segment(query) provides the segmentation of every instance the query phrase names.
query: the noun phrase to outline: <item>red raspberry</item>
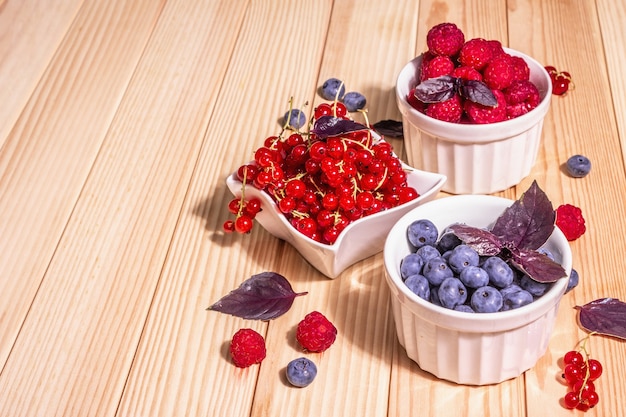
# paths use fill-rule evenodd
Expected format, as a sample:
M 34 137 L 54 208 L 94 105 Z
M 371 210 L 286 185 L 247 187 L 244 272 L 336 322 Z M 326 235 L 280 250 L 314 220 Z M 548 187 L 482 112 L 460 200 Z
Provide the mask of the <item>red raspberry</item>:
M 434 78 L 445 75 L 451 75 L 455 67 L 453 61 L 449 57 L 445 56 L 436 56 L 431 59 L 423 62 L 421 69 L 421 77 L 420 75 L 422 81 L 430 78 Z
M 312 352 L 322 352 L 329 348 L 335 341 L 337 333 L 336 327 L 323 315 L 317 311 L 313 311 L 305 316 L 305 318 L 298 324 L 296 332 L 296 339 L 305 350 Z
M 483 79 L 482 74 L 474 68 L 467 66 L 459 66 L 454 69 L 452 76 L 466 80 L 471 80 L 482 81 Z
M 430 52 L 436 55 L 453 56 L 459 52 L 465 41 L 464 33 L 453 23 L 441 23 L 431 28 L 427 35 L 427 45 Z
M 470 66 L 480 71 L 490 62 L 493 57 L 493 46 L 486 40 L 482 38 L 475 38 L 466 42 L 461 49 L 459 53 L 459 62 L 463 65 Z
M 486 42 L 491 49 L 492 51 L 492 58 L 495 58 L 500 56 L 506 53 L 503 48 L 502 43 L 498 40 L 487 40 Z
M 463 106 L 462 101 L 459 95 L 455 94 L 451 99 L 441 102 L 429 104 L 426 110 L 426 114 L 431 117 L 439 120 L 456 123 L 460 121 L 463 114 Z
M 415 96 L 415 88 L 414 88 L 412 89 L 411 89 L 407 96 L 407 100 L 410 105 L 417 110 L 422 111 L 422 113 L 425 109 L 425 104 L 421 101 Z
M 509 56 L 513 74 L 513 80 L 522 80 L 526 81 L 530 79 L 530 70 L 526 61 L 522 58 L 518 56 Z
M 242 368 L 248 367 L 254 364 L 260 363 L 266 356 L 266 350 L 264 338 L 258 333 L 252 329 L 246 328 L 237 331 L 233 337 L 230 346 L 230 353 L 235 366 Z
M 472 122 L 478 124 L 485 124 L 498 122 L 506 120 L 507 115 L 506 110 L 506 103 L 503 92 L 499 90 L 492 90 L 493 93 L 497 100 L 497 105 L 493 107 L 483 105 L 467 100 L 465 101 L 464 108 L 467 115 Z
M 507 115 L 510 119 L 527 113 L 538 105 L 540 101 L 540 94 L 535 84 L 527 80 L 526 81 L 518 80 L 513 82 L 508 88 L 503 91 L 507 105 Z
M 564 234 L 566 238 L 570 241 L 576 240 L 585 233 L 586 229 L 585 223 L 585 219 L 583 218 L 581 209 L 575 206 L 569 204 L 565 204 L 558 207 L 556 211 L 556 225 Z
M 483 72 L 483 80 L 490 89 L 496 89 L 501 90 L 507 88 L 513 80 L 513 72 L 508 55 L 501 55 L 488 63 Z

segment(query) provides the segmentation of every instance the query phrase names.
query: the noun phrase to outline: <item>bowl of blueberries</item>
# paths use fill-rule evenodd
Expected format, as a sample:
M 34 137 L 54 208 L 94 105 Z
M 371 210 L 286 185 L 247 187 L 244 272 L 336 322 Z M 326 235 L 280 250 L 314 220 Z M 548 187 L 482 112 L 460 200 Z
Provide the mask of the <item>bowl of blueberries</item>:
M 571 284 L 572 256 L 568 241 L 552 220 L 551 207 L 533 207 L 531 211 L 545 210 L 547 215 L 529 223 L 542 230 L 542 236 L 520 235 L 518 231 L 505 231 L 528 214 L 524 209 L 536 198 L 534 184 L 525 194 L 529 197 L 527 202 L 486 195 L 459 195 L 440 198 L 424 204 L 405 214 L 390 230 L 384 245 L 384 259 L 386 280 L 391 292 L 391 304 L 397 335 L 408 356 L 424 370 L 442 379 L 465 385 L 484 385 L 498 383 L 518 376 L 534 366 L 545 353 L 554 327 L 560 300 Z

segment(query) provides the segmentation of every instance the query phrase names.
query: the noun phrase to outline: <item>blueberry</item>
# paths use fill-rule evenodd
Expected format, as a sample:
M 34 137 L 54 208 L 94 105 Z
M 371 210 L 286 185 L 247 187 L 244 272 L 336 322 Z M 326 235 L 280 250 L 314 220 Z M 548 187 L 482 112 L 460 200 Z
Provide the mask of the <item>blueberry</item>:
M 313 381 L 317 373 L 317 368 L 314 362 L 307 358 L 303 357 L 292 360 L 287 366 L 286 371 L 286 377 L 291 384 L 297 387 L 306 387 Z
M 512 269 L 504 260 L 497 256 L 490 256 L 483 261 L 482 268 L 488 273 L 491 285 L 500 288 L 508 287 L 513 281 L 515 273 Z
M 347 92 L 343 97 L 342 101 L 346 107 L 349 112 L 354 112 L 360 110 L 364 108 L 366 104 L 366 99 L 361 93 L 355 92 Z
M 428 280 L 431 285 L 435 286 L 439 286 L 443 282 L 445 278 L 451 277 L 453 276 L 453 272 L 449 267 L 446 261 L 442 258 L 433 258 L 425 263 L 422 269 L 422 275 Z
M 409 276 L 421 273 L 424 262 L 421 256 L 415 253 L 410 253 L 402 259 L 400 267 L 400 271 L 402 279 L 406 280 Z
M 565 293 L 566 293 L 570 291 L 578 285 L 579 281 L 579 276 L 578 272 L 574 269 L 572 269 L 569 278 L 567 287 Z
M 306 123 L 306 118 L 305 113 L 298 109 L 293 109 L 286 112 L 283 119 L 283 124 L 287 125 L 296 130 L 302 128 Z
M 454 310 L 464 312 L 471 313 L 475 313 L 475 312 L 471 306 L 466 304 L 462 304 L 455 307 Z
M 586 176 L 590 172 L 591 168 L 591 162 L 586 156 L 580 155 L 573 155 L 567 160 L 566 164 L 566 168 L 569 174 L 573 177 L 579 178 Z
M 436 248 L 442 253 L 453 249 L 457 246 L 463 242 L 455 234 L 449 231 L 444 231 L 444 232 L 437 243 Z
M 405 283 L 410 290 L 418 296 L 426 300 L 430 300 L 430 285 L 428 281 L 424 276 L 417 274 L 408 277 L 405 281 Z
M 477 288 L 482 287 L 488 285 L 489 281 L 489 276 L 485 270 L 478 266 L 469 266 L 464 268 L 459 275 L 459 278 L 463 283 L 466 287 L 473 288 Z
M 554 261 L 555 259 L 555 258 L 551 251 L 546 248 L 542 248 L 544 247 L 537 249 L 538 252 L 543 254 L 547 256 L 550 259 Z
M 470 304 L 475 311 L 479 313 L 491 313 L 499 311 L 502 307 L 503 303 L 503 298 L 500 292 L 495 288 L 491 286 L 485 286 L 475 290 L 471 297 Z
M 508 292 L 503 298 L 503 302 L 502 311 L 506 311 L 519 308 L 525 305 L 529 304 L 533 302 L 533 295 L 527 291 L 523 290 L 517 290 L 519 291 Z
M 414 221 L 410 224 L 407 230 L 407 236 L 409 241 L 414 247 L 418 249 L 423 246 L 428 245 L 433 245 L 436 243 L 438 236 L 438 229 L 430 220 L 424 219 Z
M 500 292 L 504 298 L 507 294 L 518 291 L 521 291 L 522 289 L 519 285 L 515 284 L 512 284 L 504 288 L 500 289 Z
M 448 263 L 450 267 L 454 272 L 458 274 L 465 268 L 469 266 L 478 266 L 479 262 L 479 256 L 477 252 L 472 248 L 467 245 L 463 244 L 455 247 L 450 254 L 448 258 Z
M 438 287 L 431 287 L 430 294 L 430 302 L 434 304 L 435 305 L 440 306 L 442 305 L 438 294 Z
M 330 78 L 324 82 L 321 88 L 321 96 L 325 99 L 331 101 L 337 100 L 341 100 L 344 96 L 345 92 L 345 87 L 342 82 L 342 81 L 336 78 Z
M 520 281 L 520 287 L 536 297 L 542 296 L 550 287 L 551 283 L 544 283 L 536 281 L 531 278 L 527 275 L 524 275 Z
M 463 304 L 467 298 L 467 289 L 459 279 L 455 277 L 450 277 L 443 280 L 438 290 L 438 295 L 442 306 L 447 308 L 452 309 L 459 305 Z
M 440 257 L 441 255 L 439 251 L 434 246 L 430 245 L 426 245 L 421 247 L 415 252 L 422 258 L 422 260 L 425 262 L 433 258 Z

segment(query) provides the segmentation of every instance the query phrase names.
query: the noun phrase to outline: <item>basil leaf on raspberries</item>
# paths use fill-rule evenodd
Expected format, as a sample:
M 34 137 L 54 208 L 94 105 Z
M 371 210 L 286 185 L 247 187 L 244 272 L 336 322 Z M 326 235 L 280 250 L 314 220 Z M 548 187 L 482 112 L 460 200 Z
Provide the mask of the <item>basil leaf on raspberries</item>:
M 458 87 L 458 79 L 448 75 L 427 79 L 418 84 L 414 90 L 414 94 L 417 99 L 424 103 L 434 103 L 446 101 L 452 98 L 456 94 Z
M 232 291 L 207 309 L 224 313 L 246 319 L 259 320 L 269 320 L 277 318 L 287 312 L 292 305 L 295 297 L 307 294 L 307 292 L 295 293 L 287 279 L 283 276 L 274 272 L 262 272 L 247 279 L 236 289 Z
M 494 107 L 498 104 L 495 96 L 491 90 L 484 82 L 476 80 L 464 80 L 461 85 L 460 90 L 460 95 L 471 101 L 485 106 Z
M 318 138 L 323 139 L 334 136 L 338 136 L 350 132 L 359 131 L 368 129 L 368 127 L 362 124 L 349 120 L 328 115 L 319 117 L 315 122 L 311 132 L 315 134 Z
M 626 303 L 614 298 L 601 298 L 581 306 L 574 307 L 578 310 L 579 325 L 584 329 L 590 332 L 616 337 L 622 339 L 626 339 Z

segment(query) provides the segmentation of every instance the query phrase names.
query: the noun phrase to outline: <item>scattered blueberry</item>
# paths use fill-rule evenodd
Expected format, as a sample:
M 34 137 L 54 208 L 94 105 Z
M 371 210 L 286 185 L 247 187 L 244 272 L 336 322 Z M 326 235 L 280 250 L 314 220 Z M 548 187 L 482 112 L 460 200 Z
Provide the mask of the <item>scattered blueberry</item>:
M 421 275 L 417 274 L 408 277 L 405 281 L 405 283 L 410 290 L 418 296 L 426 300 L 430 300 L 430 285 L 427 279 Z
M 467 289 L 459 279 L 454 277 L 450 277 L 443 280 L 438 290 L 438 295 L 442 306 L 450 309 L 454 309 L 457 306 L 465 303 L 467 296 Z
M 524 275 L 520 281 L 520 287 L 527 291 L 535 297 L 539 297 L 545 294 L 545 293 L 550 287 L 551 283 L 542 283 L 534 280 L 527 275 Z
M 488 285 L 489 281 L 489 276 L 485 270 L 478 266 L 469 266 L 464 268 L 459 275 L 459 278 L 463 283 L 466 287 L 473 288 L 479 288 Z
M 354 112 L 360 110 L 364 108 L 366 104 L 366 99 L 361 93 L 355 92 L 347 92 L 343 97 L 342 101 L 346 107 L 349 112 Z
M 501 258 L 497 256 L 490 256 L 483 261 L 482 268 L 489 274 L 490 283 L 494 286 L 500 288 L 504 288 L 510 285 L 513 281 L 515 275 L 511 267 Z
M 478 289 L 472 294 L 470 302 L 471 307 L 478 313 L 490 313 L 497 312 L 503 307 L 503 298 L 500 292 L 495 287 L 489 286 L 485 286 Z
M 516 309 L 528 304 L 532 303 L 534 299 L 532 294 L 527 291 L 523 290 L 518 291 L 510 292 L 503 296 L 503 302 L 502 311 L 506 311 Z
M 419 274 L 421 273 L 424 262 L 421 256 L 416 253 L 411 253 L 402 259 L 400 267 L 401 276 L 405 281 L 409 276 Z
M 298 130 L 306 124 L 306 117 L 304 113 L 299 109 L 293 109 L 286 112 L 283 119 L 283 123 L 289 126 L 294 129 Z
M 296 387 L 306 387 L 313 381 L 317 373 L 317 368 L 314 362 L 305 357 L 301 357 L 293 360 L 287 365 L 286 376 L 289 382 Z
M 590 173 L 591 167 L 591 162 L 586 156 L 580 155 L 573 155 L 567 160 L 566 164 L 566 168 L 569 174 L 573 177 L 579 178 L 585 176 Z
M 578 272 L 574 269 L 572 268 L 569 278 L 567 287 L 565 293 L 569 292 L 570 291 L 578 285 L 579 281 L 579 276 Z
M 435 245 L 438 238 L 438 229 L 430 220 L 423 219 L 417 220 L 410 224 L 407 230 L 407 236 L 410 243 L 417 249 L 426 245 Z
M 344 97 L 345 91 L 345 87 L 342 81 L 336 78 L 330 78 L 324 82 L 321 88 L 321 96 L 325 99 L 331 101 L 340 100 Z
M 465 268 L 469 266 L 478 266 L 479 262 L 479 256 L 477 252 L 472 248 L 467 245 L 463 244 L 457 246 L 451 251 L 450 255 L 447 260 L 450 267 L 454 272 L 458 274 Z

